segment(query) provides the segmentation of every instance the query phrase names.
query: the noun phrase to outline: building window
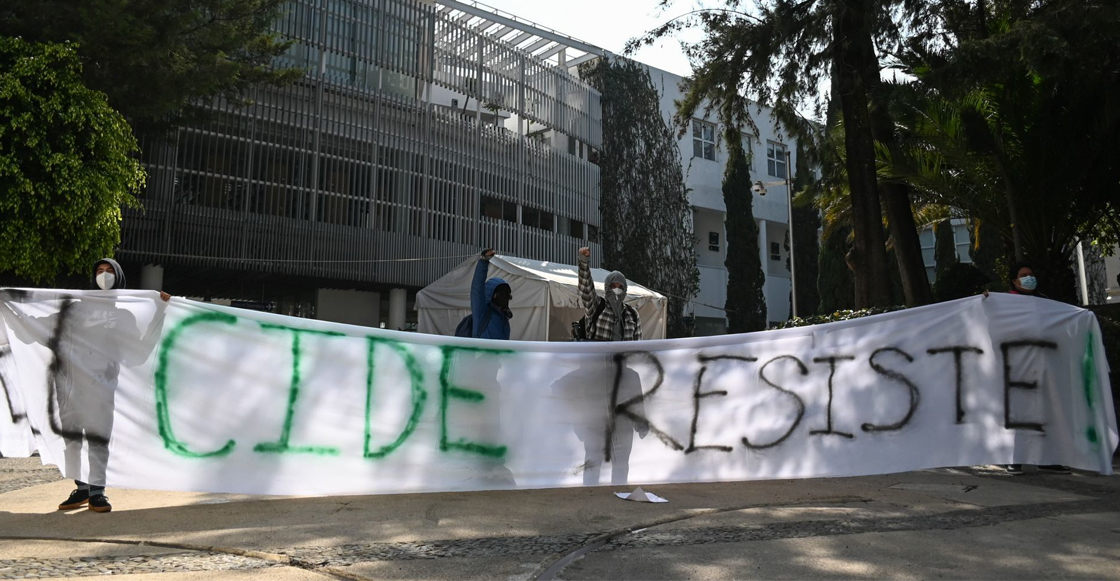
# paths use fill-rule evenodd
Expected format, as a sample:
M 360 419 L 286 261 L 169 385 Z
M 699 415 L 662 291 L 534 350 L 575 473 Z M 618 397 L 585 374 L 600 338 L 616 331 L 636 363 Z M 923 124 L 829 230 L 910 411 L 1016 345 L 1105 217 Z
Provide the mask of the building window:
M 694 150 L 692 156 L 715 161 L 715 125 L 694 119 L 692 121 L 693 143 Z
M 561 216 L 557 216 L 558 233 L 570 236 L 579 239 L 584 239 L 584 223 L 578 220 Z
M 522 209 L 522 216 L 521 220 L 522 224 L 529 225 L 537 227 L 539 222 L 539 217 L 540 211 L 534 208 L 523 206 Z
M 774 261 L 781 261 L 780 244 L 777 242 L 770 242 L 770 259 Z
M 720 248 L 720 234 L 717 232 L 709 232 L 709 250 L 715 252 L 719 252 Z
M 786 157 L 786 146 L 775 142 L 767 141 L 767 167 L 769 176 L 783 178 L 787 178 Z
M 754 168 L 753 149 L 753 136 L 747 133 L 742 133 L 742 140 L 743 150 L 747 158 L 748 165 L 752 173 Z
M 490 196 L 482 195 L 480 199 L 480 214 L 485 217 L 517 223 L 517 206 L 515 203 L 501 200 Z
M 553 231 L 553 214 L 549 212 L 526 206 L 522 206 L 522 223 L 526 225 L 548 231 Z

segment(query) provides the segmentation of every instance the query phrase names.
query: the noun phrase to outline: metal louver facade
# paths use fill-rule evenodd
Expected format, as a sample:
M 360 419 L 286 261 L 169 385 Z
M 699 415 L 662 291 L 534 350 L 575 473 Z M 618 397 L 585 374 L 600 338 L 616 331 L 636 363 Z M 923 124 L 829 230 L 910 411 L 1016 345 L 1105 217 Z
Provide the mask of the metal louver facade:
M 596 150 L 602 142 L 599 94 L 564 71 L 470 26 L 469 21 L 418 0 L 293 0 L 275 24 L 275 31 L 295 42 L 275 66 L 306 69 L 303 79 L 287 88 L 258 88 L 245 106 L 216 100 L 206 121 L 181 127 L 165 138 L 142 140 L 143 160 L 150 174 L 142 211 L 125 212 L 120 255 L 133 262 L 200 266 L 396 286 L 422 287 L 480 248 L 493 247 L 504 253 L 542 260 L 571 262 L 578 247 L 594 244 L 599 220 L 599 169 L 584 157 L 533 138 L 527 131 L 549 132 Z M 432 101 L 439 92 L 463 97 L 470 106 L 458 107 Z M 497 111 L 509 112 L 517 121 L 517 131 L 503 127 Z

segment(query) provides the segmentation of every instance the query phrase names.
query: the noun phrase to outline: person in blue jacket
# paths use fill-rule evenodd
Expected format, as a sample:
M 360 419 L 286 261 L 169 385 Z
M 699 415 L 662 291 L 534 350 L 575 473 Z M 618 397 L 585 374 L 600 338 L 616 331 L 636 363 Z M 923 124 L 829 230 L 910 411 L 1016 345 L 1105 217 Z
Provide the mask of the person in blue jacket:
M 510 340 L 510 320 L 513 315 L 509 307 L 512 296 L 511 287 L 506 281 L 498 277 L 486 279 L 490 260 L 495 254 L 494 249 L 486 249 L 482 253 L 475 270 L 471 288 L 471 300 L 473 336 L 477 338 Z

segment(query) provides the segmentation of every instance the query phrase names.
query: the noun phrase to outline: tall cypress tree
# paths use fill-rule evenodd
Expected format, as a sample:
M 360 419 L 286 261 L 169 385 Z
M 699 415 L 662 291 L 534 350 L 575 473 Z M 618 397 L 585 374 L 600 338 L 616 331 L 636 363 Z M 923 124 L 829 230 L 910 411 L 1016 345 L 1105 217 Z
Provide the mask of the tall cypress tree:
M 287 51 L 290 43 L 272 31 L 275 21 L 298 7 L 283 0 L 38 0 L 3 2 L 0 6 L 0 36 L 20 37 L 29 42 L 70 43 L 83 63 L 81 74 L 84 86 L 104 93 L 110 106 L 119 111 L 139 133 L 149 129 L 166 129 L 185 118 L 208 115 L 208 109 L 197 105 L 221 98 L 233 103 L 244 103 L 252 87 L 259 85 L 286 85 L 302 79 L 305 73 L 299 68 L 273 67 L 274 59 Z M 318 7 L 308 10 L 317 15 Z
M 795 205 L 793 211 L 794 268 L 796 269 L 798 310 L 798 317 L 807 317 L 817 315 L 821 296 L 817 287 L 818 269 L 818 261 L 820 252 L 818 232 L 821 225 L 820 210 L 812 205 L 799 206 Z M 795 163 L 795 172 L 793 192 L 795 196 L 811 184 L 813 177 L 803 145 L 800 141 L 797 147 Z
M 725 307 L 727 311 L 729 333 L 739 333 L 764 330 L 767 323 L 767 311 L 763 286 L 765 282 L 758 243 L 758 226 L 753 216 L 753 197 L 748 160 L 742 146 L 740 132 L 732 126 L 726 126 L 725 141 L 729 152 L 723 180 L 722 191 L 726 209 L 725 225 L 727 242 L 727 257 L 724 262 L 728 272 L 728 283 Z
M 959 259 L 957 255 L 956 248 L 954 229 L 950 219 L 946 219 L 936 224 L 935 229 L 935 261 L 936 265 L 935 270 L 935 274 L 936 278 L 940 278 L 942 274 L 951 266 L 958 263 Z
M 970 241 L 969 252 L 973 265 L 989 278 L 996 288 L 1004 288 L 1006 284 L 1005 266 L 1012 264 L 1005 257 L 1005 243 L 999 236 L 999 230 L 982 220 L 972 219 L 970 223 L 969 232 Z
M 629 279 L 669 296 L 668 336 L 676 338 L 690 333 L 683 319 L 684 305 L 698 293 L 699 277 L 694 248 L 692 208 L 687 195 L 677 141 L 661 112 L 659 96 L 646 67 L 628 59 L 616 57 L 596 59 L 580 66 L 580 76 L 601 94 L 603 141 L 599 158 L 601 227 L 600 232 L 604 267 L 618 269 Z
M 819 259 L 819 270 L 817 284 L 820 297 L 819 314 L 830 314 L 840 310 L 853 309 L 855 304 L 853 275 L 846 261 L 849 250 L 848 238 L 851 230 L 845 226 L 836 228 L 830 235 L 824 238 Z

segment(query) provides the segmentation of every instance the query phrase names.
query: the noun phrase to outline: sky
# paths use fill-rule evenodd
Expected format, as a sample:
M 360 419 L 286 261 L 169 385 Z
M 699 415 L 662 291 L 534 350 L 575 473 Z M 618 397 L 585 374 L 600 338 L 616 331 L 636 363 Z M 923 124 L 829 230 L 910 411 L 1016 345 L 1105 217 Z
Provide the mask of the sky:
M 670 19 L 692 9 L 694 3 L 688 0 L 678 0 L 675 5 L 662 15 L 657 6 L 659 0 L 480 0 L 482 4 L 533 22 L 563 34 L 606 49 L 617 54 L 621 53 L 627 40 L 640 35 Z M 638 61 L 681 76 L 687 76 L 692 70 L 676 39 L 666 39 L 655 45 L 643 49 L 631 57 Z M 691 36 L 694 41 L 697 37 L 697 33 Z

